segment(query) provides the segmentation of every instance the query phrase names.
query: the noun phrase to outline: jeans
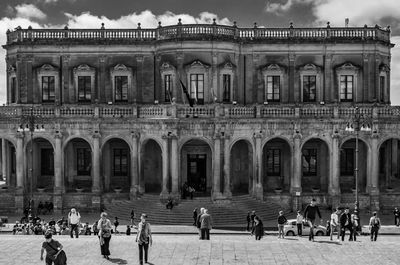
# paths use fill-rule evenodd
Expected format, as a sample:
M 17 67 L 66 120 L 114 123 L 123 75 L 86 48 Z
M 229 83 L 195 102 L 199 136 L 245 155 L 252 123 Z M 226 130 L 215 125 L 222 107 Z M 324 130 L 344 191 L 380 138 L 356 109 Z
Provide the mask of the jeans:
M 79 233 L 78 224 L 71 224 L 70 227 L 70 235 L 72 239 L 73 237 L 73 233 L 75 232 L 76 239 L 77 238 L 79 237 Z
M 379 228 L 377 227 L 371 227 L 371 241 L 376 241 L 377 239 Z
M 395 216 L 395 225 L 398 226 L 400 225 L 400 217 Z
M 204 240 L 210 240 L 210 230 L 207 228 L 201 228 L 201 239 Z
M 340 237 L 340 227 L 339 225 L 333 226 L 335 225 L 331 225 L 330 234 L 330 240 L 334 239 L 333 238 L 333 234 L 336 230 L 337 234 L 337 239 L 341 238 Z
M 109 237 L 103 237 L 104 240 L 104 244 L 99 246 L 101 247 L 101 254 L 104 255 L 109 256 L 110 254 L 109 248 L 109 244 L 111 237 L 111 236 Z
M 148 258 L 148 253 L 149 243 L 141 243 L 143 244 L 138 244 L 139 250 L 139 260 L 140 264 L 143 264 L 143 250 L 144 252 L 144 259 L 147 264 Z
M 314 240 L 314 227 L 315 219 L 309 219 L 308 222 L 310 227 L 309 240 Z
M 298 236 L 302 236 L 302 224 L 300 223 L 301 224 L 297 224 L 297 228 Z
M 352 233 L 353 235 L 352 228 L 351 226 L 347 226 L 347 227 L 346 226 L 342 228 L 341 231 L 342 241 L 344 241 L 345 234 L 346 230 L 346 228 L 348 229 L 350 233 L 349 241 L 350 240 L 352 239 Z
M 279 239 L 280 237 L 284 238 L 284 225 L 278 224 L 278 235 Z

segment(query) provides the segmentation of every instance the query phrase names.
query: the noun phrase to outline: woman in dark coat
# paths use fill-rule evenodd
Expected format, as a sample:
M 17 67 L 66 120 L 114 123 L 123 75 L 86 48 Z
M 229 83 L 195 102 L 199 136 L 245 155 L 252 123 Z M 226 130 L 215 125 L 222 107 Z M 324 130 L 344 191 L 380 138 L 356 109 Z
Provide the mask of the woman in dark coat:
M 256 215 L 254 219 L 255 223 L 255 224 L 252 230 L 252 235 L 255 235 L 255 239 L 257 240 L 260 240 L 264 235 L 264 229 L 263 224 L 259 217 L 257 216 Z

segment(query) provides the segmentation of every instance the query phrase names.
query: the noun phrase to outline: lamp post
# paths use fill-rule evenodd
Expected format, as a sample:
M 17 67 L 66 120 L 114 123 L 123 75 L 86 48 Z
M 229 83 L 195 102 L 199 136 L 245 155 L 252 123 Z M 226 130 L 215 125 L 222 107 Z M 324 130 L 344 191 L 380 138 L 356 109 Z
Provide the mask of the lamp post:
M 357 216 L 359 213 L 359 198 L 358 177 L 358 170 L 359 172 L 358 164 L 359 158 L 358 160 L 359 146 L 358 142 L 359 138 L 359 132 L 362 131 L 371 131 L 371 123 L 369 117 L 365 116 L 364 114 L 360 113 L 360 109 L 356 106 L 355 109 L 354 115 L 351 120 L 347 123 L 345 130 L 351 132 L 355 132 L 356 139 L 355 150 L 355 166 L 354 170 L 355 184 L 355 210 L 357 210 Z
M 29 197 L 29 208 L 32 212 L 34 210 L 33 207 L 33 169 L 34 165 L 33 160 L 33 134 L 34 132 L 45 131 L 44 126 L 43 124 L 39 125 L 37 121 L 42 119 L 41 118 L 40 116 L 34 114 L 34 110 L 33 107 L 31 107 L 28 115 L 24 115 L 21 117 L 20 124 L 17 130 L 19 132 L 29 132 L 30 134 L 30 151 L 29 149 L 31 160 L 29 172 L 30 176 Z

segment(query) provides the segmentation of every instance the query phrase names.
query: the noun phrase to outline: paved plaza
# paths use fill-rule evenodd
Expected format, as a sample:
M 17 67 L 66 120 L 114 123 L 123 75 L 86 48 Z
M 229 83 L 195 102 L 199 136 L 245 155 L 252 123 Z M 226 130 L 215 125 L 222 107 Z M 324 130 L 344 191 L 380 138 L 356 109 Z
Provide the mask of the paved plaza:
M 153 236 L 154 245 L 150 249 L 150 264 L 164 265 L 173 264 L 197 265 L 206 264 L 234 264 L 238 265 L 279 264 L 378 264 L 382 265 L 391 264 L 400 264 L 398 250 L 400 246 L 400 236 L 381 236 L 377 242 L 370 242 L 367 236 L 359 237 L 357 242 L 331 242 L 328 237 L 318 237 L 315 242 L 309 242 L 307 238 L 288 237 L 284 239 L 279 239 L 275 236 L 269 235 L 265 237 L 260 241 L 256 241 L 250 235 L 212 235 L 210 241 L 199 241 L 195 235 L 157 235 Z M 135 236 L 113 235 L 110 247 L 111 253 L 110 260 L 104 260 L 100 254 L 97 236 L 83 236 L 78 239 L 72 239 L 67 236 L 58 236 L 54 238 L 62 243 L 67 254 L 69 265 L 130 264 L 138 264 L 138 254 L 137 246 L 134 241 Z M 41 243 L 45 239 L 41 236 L 22 236 L 0 235 L 0 247 L 1 251 L 0 260 L 0 265 L 45 264 L 39 260 Z

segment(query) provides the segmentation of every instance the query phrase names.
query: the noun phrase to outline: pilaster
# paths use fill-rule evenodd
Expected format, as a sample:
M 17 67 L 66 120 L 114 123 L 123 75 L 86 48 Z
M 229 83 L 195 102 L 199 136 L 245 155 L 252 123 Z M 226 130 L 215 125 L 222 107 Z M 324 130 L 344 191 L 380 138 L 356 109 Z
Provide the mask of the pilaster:
M 92 135 L 93 139 L 93 163 L 92 161 L 93 167 L 93 176 L 92 174 L 93 181 L 92 192 L 95 193 L 99 194 L 101 192 L 100 179 L 100 140 L 101 136 L 99 132 L 95 131 L 96 132 Z
M 297 192 L 301 192 L 301 177 L 302 173 L 301 162 L 301 141 L 302 135 L 297 130 L 293 136 L 294 143 L 293 154 L 293 174 L 291 177 L 291 184 L 290 191 L 293 195 Z
M 177 135 L 170 135 L 171 141 L 171 164 L 170 162 L 171 170 L 171 182 L 172 180 L 171 190 L 172 196 L 175 198 L 180 198 L 179 193 L 179 184 L 178 163 L 178 139 Z
M 296 102 L 300 102 L 300 94 L 298 90 L 295 90 L 295 85 L 294 87 L 295 81 L 295 54 L 292 52 L 290 52 L 288 58 L 289 63 L 288 72 L 288 82 L 289 98 L 289 102 L 291 103 Z M 281 89 L 285 89 L 283 86 Z
M 138 163 L 138 140 L 140 136 L 138 132 L 132 131 L 134 132 L 131 132 L 132 143 L 131 158 L 131 181 L 130 194 L 130 198 L 131 200 L 137 197 L 139 190 L 139 184 Z
M 162 190 L 160 196 L 163 198 L 167 198 L 169 194 L 168 185 L 168 160 L 169 155 L 168 146 L 169 137 L 167 135 L 163 135 L 162 138 Z
M 15 204 L 16 212 L 19 213 L 23 213 L 24 207 L 24 155 L 23 146 L 24 134 L 22 133 L 17 133 L 16 138 L 17 136 L 16 158 L 16 176 L 17 180 L 16 185 Z
M 179 103 L 183 103 L 183 97 L 184 97 L 180 83 L 180 79 L 184 84 L 185 82 L 185 75 L 183 67 L 184 59 L 184 55 L 182 52 L 178 52 L 178 50 L 176 54 L 177 67 L 177 71 L 176 90 L 176 102 Z
M 339 139 L 340 135 L 336 132 L 332 134 L 332 142 L 330 158 L 330 167 L 329 184 L 328 191 L 330 196 L 336 196 L 340 195 L 340 183 L 339 185 L 340 177 L 340 169 L 339 148 Z
M 227 198 L 231 198 L 232 196 L 230 178 L 230 136 L 226 134 L 226 131 L 225 134 L 223 138 L 224 140 L 224 165 L 223 169 L 224 175 L 224 196 Z
M 56 86 L 56 88 L 59 87 L 59 89 L 55 91 L 55 101 L 57 105 L 61 104 L 62 102 L 67 103 L 73 103 L 77 102 L 77 95 L 74 94 L 75 90 L 73 89 L 69 89 L 69 85 L 70 75 L 69 66 L 70 56 L 68 55 L 64 55 L 60 57 L 62 62 L 61 65 L 61 86 Z
M 255 166 L 254 164 L 255 170 L 255 177 L 256 181 L 254 193 L 254 196 L 258 199 L 262 200 L 263 198 L 263 194 L 262 173 L 262 150 L 261 145 L 262 136 L 263 138 L 262 132 L 257 132 L 253 135 L 255 139 Z
M 220 158 L 221 156 L 221 144 L 220 135 L 217 133 L 215 133 L 213 138 L 214 140 L 214 151 L 213 178 L 212 195 L 212 199 L 214 200 L 222 197 L 220 184 L 221 164 Z

